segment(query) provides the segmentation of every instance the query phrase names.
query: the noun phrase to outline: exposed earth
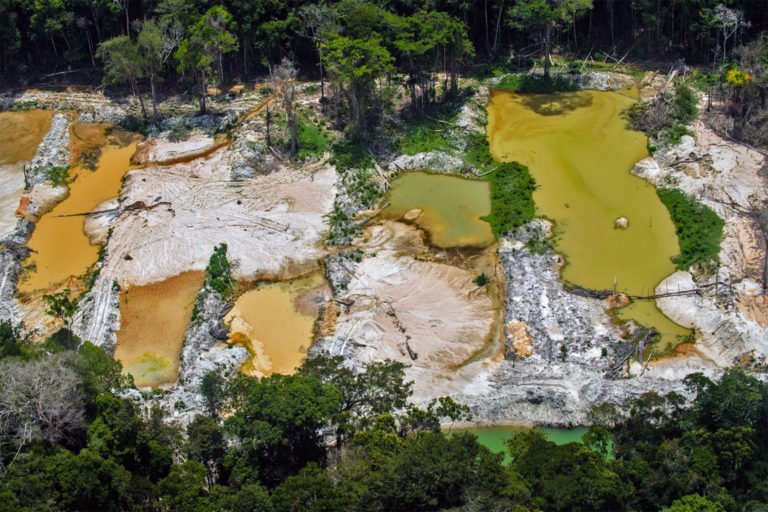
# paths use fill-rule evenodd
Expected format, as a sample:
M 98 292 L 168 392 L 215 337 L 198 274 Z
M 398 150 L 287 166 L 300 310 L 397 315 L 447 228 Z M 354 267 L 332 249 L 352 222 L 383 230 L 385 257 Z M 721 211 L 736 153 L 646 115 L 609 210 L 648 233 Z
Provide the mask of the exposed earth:
M 678 146 L 664 147 L 638 163 L 631 172 L 656 186 L 681 188 L 714 209 L 726 222 L 719 267 L 713 275 L 678 271 L 663 280 L 656 293 L 689 292 L 656 300 L 662 312 L 683 327 L 694 329 L 692 339 L 664 356 L 648 358 L 642 345 L 643 329 L 618 319 L 614 307 L 627 304 L 624 296 L 596 298 L 569 292 L 559 276 L 565 260 L 548 246 L 530 243 L 554 237 L 552 224 L 540 218 L 497 242 L 432 244 L 437 224 L 428 205 L 409 206 L 395 215 L 375 215 L 384 204 L 370 210 L 355 188 L 361 175 L 381 194 L 402 173 L 424 169 L 467 177 L 477 173 L 457 151 L 390 156 L 375 162 L 375 171 L 338 170 L 325 154 L 294 163 L 267 147 L 262 107 L 272 100 L 257 89 L 212 105 L 225 116 L 195 119 L 186 140 L 172 140 L 172 123 L 140 142 L 121 169 L 117 193 L 87 211 L 67 212 L 94 249 L 82 270 L 47 286 L 24 288 L 37 270 L 26 265 L 32 231 L 62 201 L 75 195 L 85 179 L 66 184 L 52 182 L 50 168 L 72 163 L 82 171 L 84 150 L 71 141 L 74 127 L 96 122 L 115 125 L 137 107 L 94 94 L 29 91 L 14 100 L 43 109 L 50 124 L 31 136 L 36 150 L 2 163 L 0 320 L 9 320 L 39 340 L 63 326 L 48 314 L 41 295 L 66 288 L 80 297 L 73 331 L 121 358 L 126 366 L 152 367 L 143 354 L 163 355 L 162 376 L 137 383 L 164 388 L 152 396 L 134 392 L 135 400 L 166 405 L 176 419 L 189 420 L 204 406 L 198 389 L 203 374 L 215 368 L 230 376 L 239 368 L 268 375 L 279 359 L 264 340 L 253 340 L 259 311 L 247 322 L 230 311 L 239 299 L 260 284 L 291 280 L 322 271 L 326 280 L 285 297 L 286 305 L 312 321 L 314 342 L 308 352 L 343 355 L 351 368 L 387 358 L 407 363 L 418 403 L 446 394 L 470 406 L 476 424 L 585 425 L 590 406 L 605 401 L 620 402 L 648 391 L 686 393 L 681 379 L 694 371 L 713 375 L 737 364 L 764 376 L 768 342 L 768 306 L 762 284 L 765 246 L 749 213 L 749 206 L 766 200 L 763 154 L 715 135 L 700 119 Z M 197 276 L 177 309 L 172 295 L 164 310 L 177 310 L 170 346 L 142 347 L 136 324 L 142 313 L 130 299 L 181 289 L 168 284 L 183 276 Z M 484 134 L 488 88 L 481 85 L 446 134 L 460 145 L 472 134 Z M 238 292 L 227 300 L 203 282 L 202 274 L 215 247 L 225 242 Z M 627 87 L 625 78 L 601 73 L 586 80 L 585 85 L 599 89 Z M 337 212 L 346 213 L 352 228 L 339 237 L 329 237 Z M 299 102 L 320 116 L 316 93 L 301 92 Z M 652 96 L 656 82 L 645 84 L 641 98 Z M 308 347 L 298 341 L 292 350 L 304 357 Z M 148 321 L 145 329 L 161 330 L 163 322 Z M 164 333 L 146 332 L 147 345 Z M 27 163 L 26 185 L 17 171 Z M 150 299 L 144 307 L 148 312 L 159 303 Z M 633 230 L 632 218 L 620 229 Z M 64 246 L 57 258 L 68 259 Z

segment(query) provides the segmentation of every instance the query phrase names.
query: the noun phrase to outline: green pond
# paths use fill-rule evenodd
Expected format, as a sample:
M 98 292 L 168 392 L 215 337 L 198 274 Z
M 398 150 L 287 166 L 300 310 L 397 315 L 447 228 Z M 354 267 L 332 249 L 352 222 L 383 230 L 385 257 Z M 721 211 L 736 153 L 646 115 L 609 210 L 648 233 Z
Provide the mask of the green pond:
M 414 222 L 428 233 L 432 244 L 440 248 L 461 247 L 484 247 L 494 243 L 494 237 L 489 224 L 481 218 L 491 213 L 490 184 L 483 180 L 473 180 L 447 175 L 433 174 L 425 172 L 409 172 L 395 179 L 386 200 L 389 204 L 382 213 L 382 217 L 390 219 L 406 219 Z
M 516 161 L 528 166 L 538 185 L 534 198 L 539 214 L 556 222 L 556 249 L 566 257 L 567 263 L 562 272 L 563 280 L 597 290 L 614 289 L 636 295 L 651 295 L 658 283 L 676 269 L 670 259 L 680 251 L 671 217 L 653 187 L 630 172 L 635 163 L 647 156 L 647 139 L 644 134 L 628 129 L 622 114 L 635 100 L 626 95 L 615 92 L 584 91 L 554 94 L 520 94 L 494 90 L 488 109 L 488 137 L 492 154 L 498 161 Z M 659 348 L 663 350 L 676 345 L 689 331 L 671 321 L 658 310 L 653 301 L 638 301 L 630 307 L 620 311 L 619 315 L 656 328 L 663 335 Z M 614 223 L 621 216 L 629 220 L 628 229 L 617 229 Z
M 506 448 L 506 442 L 512 434 L 522 432 L 528 430 L 528 427 L 518 426 L 493 426 L 489 427 L 482 427 L 462 429 L 454 429 L 449 432 L 456 433 L 468 432 L 476 435 L 479 443 L 495 453 L 505 453 L 504 463 L 511 461 Z M 558 445 L 563 445 L 569 443 L 581 443 L 584 435 L 588 429 L 582 427 L 573 429 L 555 428 L 539 428 L 546 436 L 548 440 L 553 442 Z

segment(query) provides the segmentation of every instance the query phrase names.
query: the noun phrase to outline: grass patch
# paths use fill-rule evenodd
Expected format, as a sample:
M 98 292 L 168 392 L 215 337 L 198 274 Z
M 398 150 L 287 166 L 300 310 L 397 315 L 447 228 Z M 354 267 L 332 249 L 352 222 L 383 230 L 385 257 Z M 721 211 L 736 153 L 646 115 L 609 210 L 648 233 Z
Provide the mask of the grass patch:
M 486 177 L 491 182 L 491 197 L 492 201 L 491 214 L 482 219 L 490 223 L 492 230 L 497 238 L 505 233 L 515 230 L 533 219 L 535 212 L 533 193 L 535 189 L 535 181 L 526 166 L 514 162 L 500 164 L 497 170 Z
M 449 151 L 453 149 L 451 144 L 444 132 L 446 127 L 435 121 L 423 118 L 410 121 L 407 126 L 405 135 L 399 140 L 397 145 L 399 152 L 409 155 L 414 155 L 420 153 L 435 151 Z
M 558 76 L 547 78 L 525 74 L 512 74 L 504 77 L 494 88 L 515 92 L 528 93 L 544 93 L 567 92 L 579 91 L 579 86 L 564 77 Z
M 697 264 L 707 267 L 712 263 L 718 261 L 724 222 L 712 209 L 700 203 L 694 198 L 678 190 L 672 189 L 657 189 L 658 195 L 669 211 L 676 228 L 680 246 L 680 255 L 676 256 L 673 261 L 678 269 L 685 270 Z
M 368 150 L 362 146 L 353 142 L 347 141 L 335 143 L 332 148 L 332 156 L 329 162 L 336 167 L 338 171 L 342 172 L 352 169 L 372 169 L 374 166 L 374 161 L 372 156 Z
M 297 126 L 298 150 L 296 156 L 300 161 L 312 157 L 322 155 L 326 151 L 329 144 L 329 139 L 324 135 L 319 127 L 311 123 L 306 123 L 297 119 Z

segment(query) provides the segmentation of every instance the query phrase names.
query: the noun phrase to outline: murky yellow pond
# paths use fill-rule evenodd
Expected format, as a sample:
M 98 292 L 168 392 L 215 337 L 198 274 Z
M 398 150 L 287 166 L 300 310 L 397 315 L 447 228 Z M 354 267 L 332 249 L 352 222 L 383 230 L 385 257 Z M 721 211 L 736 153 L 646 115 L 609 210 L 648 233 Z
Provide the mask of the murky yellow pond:
M 45 110 L 30 110 L 32 111 L 8 112 L 0 112 L 0 164 L 10 164 L 22 161 L 31 160 L 43 138 L 50 128 L 53 113 Z
M 284 374 L 291 374 L 301 365 L 313 341 L 313 328 L 319 314 L 320 307 L 330 295 L 323 276 L 319 271 L 306 277 L 284 282 L 262 284 L 242 295 L 225 318 L 230 327 L 231 342 L 244 344 L 252 354 L 252 358 L 242 368 L 243 372 L 250 375 L 265 376 L 275 373 Z
M 106 144 L 102 149 L 95 171 L 79 166 L 70 170 L 70 176 L 75 179 L 69 186 L 69 196 L 38 221 L 28 245 L 33 252 L 23 265 L 32 266 L 32 270 L 25 272 L 18 286 L 21 293 L 47 289 L 62 283 L 71 277 L 83 275 L 97 260 L 99 247 L 91 244 L 83 229 L 85 218 L 82 214 L 93 211 L 99 204 L 119 194 L 122 177 L 130 167 L 130 160 L 139 139 L 122 131 L 108 137 Z
M 629 173 L 634 164 L 647 155 L 647 140 L 644 134 L 628 129 L 621 113 L 635 101 L 626 95 L 613 92 L 586 91 L 555 94 L 523 94 L 495 91 L 488 108 L 488 136 L 493 156 L 500 161 L 517 161 L 529 167 L 539 186 L 534 196 L 539 213 L 555 221 L 557 226 L 556 248 L 568 259 L 562 275 L 566 281 L 594 289 L 616 289 L 634 294 L 651 294 L 660 281 L 675 270 L 670 258 L 680 252 L 675 231 L 668 212 L 657 196 L 654 187 Z M 688 331 L 670 321 L 650 302 L 637 303 L 620 313 L 623 317 L 636 319 L 644 324 L 656 327 L 663 335 L 662 345 L 675 345 L 678 335 L 686 335 Z M 629 221 L 629 229 L 615 229 L 614 221 L 623 216 Z
M 34 110 L 21 112 L 0 112 L 0 238 L 14 229 L 17 221 L 16 213 L 25 185 L 24 174 L 23 170 L 25 163 L 32 159 L 44 136 L 50 128 L 52 115 L 49 111 Z
M 120 306 L 120 329 L 117 334 L 117 345 L 114 357 L 122 362 L 125 372 L 133 375 L 136 385 L 141 387 L 150 386 L 154 387 L 176 382 L 178 374 L 180 353 L 186 330 L 190 322 L 196 297 L 203 283 L 204 272 L 186 272 L 161 282 L 142 286 L 132 287 L 121 291 Z
M 434 174 L 423 172 L 409 172 L 395 179 L 385 201 L 390 205 L 382 211 L 382 217 L 396 220 L 416 214 L 411 220 L 429 233 L 431 243 L 440 248 L 459 247 L 486 247 L 495 241 L 490 225 L 481 218 L 491 213 L 490 184 L 483 180 L 473 180 L 447 175 Z

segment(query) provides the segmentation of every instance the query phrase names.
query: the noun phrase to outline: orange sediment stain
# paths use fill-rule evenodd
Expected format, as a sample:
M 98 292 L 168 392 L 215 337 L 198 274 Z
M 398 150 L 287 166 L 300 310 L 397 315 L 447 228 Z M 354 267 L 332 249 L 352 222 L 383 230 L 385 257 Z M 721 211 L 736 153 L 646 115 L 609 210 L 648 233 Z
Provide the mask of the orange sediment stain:
M 121 291 L 120 304 L 120 329 L 117 334 L 117 345 L 114 356 L 123 363 L 124 372 L 133 375 L 135 384 L 140 387 L 165 385 L 174 383 L 178 376 L 180 353 L 185 334 L 191 318 L 196 298 L 204 279 L 204 272 L 186 272 L 160 282 L 142 286 L 132 287 Z

